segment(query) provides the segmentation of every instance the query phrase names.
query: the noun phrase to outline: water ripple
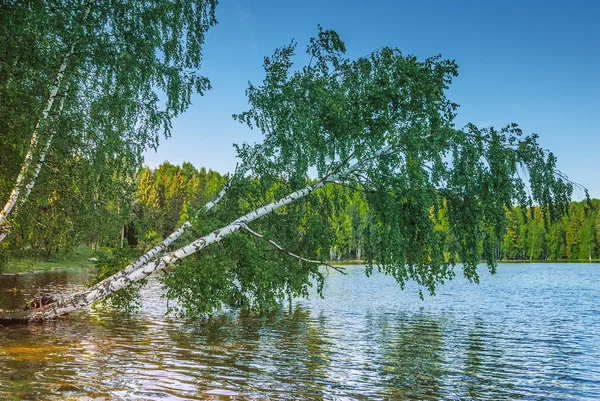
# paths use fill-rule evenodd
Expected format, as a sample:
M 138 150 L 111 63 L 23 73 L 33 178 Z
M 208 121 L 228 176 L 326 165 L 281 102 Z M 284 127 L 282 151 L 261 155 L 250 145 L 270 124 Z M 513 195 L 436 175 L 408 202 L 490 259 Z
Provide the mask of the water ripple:
M 600 295 L 600 265 L 501 265 L 497 277 L 483 274 L 480 286 L 458 279 L 444 286 L 437 297 L 419 300 L 417 288 L 409 284 L 403 293 L 391 278 L 376 274 L 368 280 L 360 267 L 349 268 L 347 277 L 333 272 L 328 278 L 324 299 L 299 300 L 291 311 L 259 316 L 229 310 L 203 321 L 184 321 L 164 316 L 166 302 L 161 298 L 158 283 L 153 283 L 144 291 L 142 312 L 130 315 L 107 312 L 83 312 L 43 325 L 3 327 L 0 331 L 0 399 L 47 400 L 268 400 L 385 400 L 389 399 L 450 400 L 487 400 L 510 399 L 543 400 L 600 400 L 600 311 L 596 301 Z M 0 308 L 35 294 L 38 288 L 51 288 L 55 291 L 74 291 L 88 276 L 62 273 L 18 278 L 25 290 L 9 297 L 2 289 L 15 287 L 14 278 L 0 280 Z

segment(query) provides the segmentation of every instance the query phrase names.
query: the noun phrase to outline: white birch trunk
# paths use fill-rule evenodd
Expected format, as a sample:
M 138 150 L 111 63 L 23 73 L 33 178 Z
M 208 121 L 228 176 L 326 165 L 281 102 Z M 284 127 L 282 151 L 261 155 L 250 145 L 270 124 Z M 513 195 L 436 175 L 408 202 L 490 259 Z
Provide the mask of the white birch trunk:
M 172 233 L 160 243 L 156 245 L 145 254 L 139 258 L 134 262 L 126 267 L 122 272 L 129 273 L 145 265 L 155 258 L 170 245 L 183 235 L 186 229 L 192 227 L 191 222 L 186 221 Z M 226 194 L 229 188 L 230 180 L 214 198 L 204 205 L 204 210 L 208 212 L 220 202 Z
M 53 105 L 65 73 L 69 60 L 73 55 L 75 51 L 75 44 L 72 44 L 69 51 L 64 57 L 59 69 L 49 96 L 46 103 L 46 106 L 42 112 L 42 117 L 35 125 L 31 138 L 30 144 L 20 171 L 17 177 L 14 188 L 0 214 L 0 227 L 5 223 L 7 217 L 17 202 L 21 189 L 22 182 L 28 174 L 29 170 L 38 141 L 38 132 L 41 125 L 48 117 Z M 86 8 L 84 12 L 83 20 L 85 20 L 90 12 L 92 3 L 91 1 L 86 4 Z M 5 234 L 3 238 L 7 235 Z
M 138 269 L 148 263 L 160 254 L 165 249 L 183 235 L 186 229 L 192 227 L 191 222 L 186 221 L 176 230 L 172 233 L 160 243 L 156 245 L 145 254 L 134 262 L 126 267 L 123 272 L 130 272 Z M 220 200 L 224 197 L 228 189 L 229 185 L 227 183 L 224 188 L 210 201 L 204 205 L 205 211 L 208 211 L 218 204 Z
M 242 229 L 249 223 L 282 207 L 304 197 L 327 184 L 335 181 L 358 169 L 362 165 L 361 161 L 343 170 L 328 176 L 314 184 L 294 192 L 283 198 L 255 210 L 237 219 L 228 225 L 212 232 L 169 254 L 141 266 L 139 264 L 143 257 L 125 269 L 102 281 L 90 288 L 44 307 L 35 310 L 11 313 L 0 313 L 0 323 L 14 321 L 38 321 L 53 318 L 87 306 L 108 296 L 170 265 L 199 251 L 207 246 L 220 241 L 227 236 Z M 389 147 L 377 152 L 376 156 L 385 152 Z M 134 269 L 134 264 L 140 266 Z
M 205 236 L 169 254 L 137 268 L 132 264 L 124 270 L 98 283 L 89 289 L 75 294 L 65 299 L 61 300 L 42 308 L 30 311 L 14 313 L 15 320 L 37 321 L 52 318 L 69 313 L 80 308 L 85 307 L 108 296 L 113 293 L 149 276 L 173 263 L 197 252 L 209 245 L 218 242 L 225 237 L 242 229 L 248 223 L 298 199 L 305 196 L 324 185 L 325 181 L 293 193 L 284 198 L 256 210 L 236 220 L 228 225 Z M 0 314 L 0 322 L 10 320 L 9 316 Z M 143 259 L 142 257 L 136 264 Z
M 51 90 L 50 95 L 47 100 L 47 104 L 42 113 L 42 117 L 36 124 L 31 139 L 30 144 L 20 171 L 15 182 L 15 186 L 4 207 L 0 213 L 0 226 L 5 222 L 6 218 L 14 206 L 17 202 L 21 189 L 22 183 L 28 173 L 38 140 L 38 131 L 41 123 L 47 119 L 57 94 L 66 69 L 69 57 L 73 54 L 73 46 L 70 51 L 65 57 L 59 69 L 54 85 Z
M 46 155 L 51 145 L 54 136 L 54 132 L 51 132 L 40 154 L 38 162 L 35 167 L 32 177 L 26 186 L 24 194 L 20 197 L 19 202 L 13 210 L 13 214 L 17 213 L 18 208 L 22 207 L 25 202 L 30 194 L 33 188 L 41 170 L 41 168 L 44 163 Z M 5 224 L 2 228 L 0 234 L 0 244 L 8 234 L 10 230 L 9 224 Z M 65 96 L 68 89 L 68 83 L 65 88 L 65 94 L 60 98 L 58 107 L 57 112 L 57 116 L 61 113 L 64 103 Z

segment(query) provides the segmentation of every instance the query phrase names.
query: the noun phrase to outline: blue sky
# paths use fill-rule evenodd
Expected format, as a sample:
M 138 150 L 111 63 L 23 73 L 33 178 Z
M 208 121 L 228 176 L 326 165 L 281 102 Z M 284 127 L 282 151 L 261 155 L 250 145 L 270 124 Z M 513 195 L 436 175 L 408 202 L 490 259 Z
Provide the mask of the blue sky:
M 295 38 L 302 52 L 309 38 L 317 33 L 317 24 L 337 31 L 346 43 L 349 58 L 360 57 L 382 46 L 398 47 L 401 51 L 423 58 L 439 54 L 458 63 L 459 74 L 448 93 L 449 98 L 460 105 L 456 122 L 458 127 L 470 122 L 480 126 L 499 126 L 512 122 L 518 123 L 525 132 L 539 134 L 541 144 L 555 153 L 561 170 L 589 189 L 592 197 L 600 197 L 600 0 L 545 1 L 401 1 L 307 0 L 303 1 L 267 0 L 223 0 L 217 9 L 218 24 L 206 36 L 202 74 L 210 79 L 214 89 L 202 97 L 196 96 L 187 112 L 175 121 L 172 138 L 162 141 L 157 153 L 153 151 L 145 153 L 146 163 L 155 166 L 166 160 L 176 164 L 186 161 L 225 173 L 233 170 L 236 162 L 232 143 L 260 141 L 260 133 L 252 131 L 232 120 L 231 115 L 248 109 L 244 93 L 248 81 L 258 84 L 263 79 L 262 60 L 278 47 Z

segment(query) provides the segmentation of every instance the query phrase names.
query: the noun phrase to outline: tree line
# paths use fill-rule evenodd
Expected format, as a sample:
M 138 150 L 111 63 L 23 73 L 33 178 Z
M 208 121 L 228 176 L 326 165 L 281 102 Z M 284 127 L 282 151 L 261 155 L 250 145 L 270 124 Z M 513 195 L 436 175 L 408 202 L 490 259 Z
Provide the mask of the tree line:
M 37 184 L 40 189 L 15 224 L 14 233 L 4 245 L 5 252 L 14 257 L 32 256 L 49 257 L 59 254 L 68 255 L 74 247 L 85 245 L 94 250 L 128 247 L 143 252 L 160 242 L 179 226 L 196 215 L 200 207 L 216 196 L 229 180 L 227 176 L 203 167 L 198 169 L 192 163 L 184 162 L 180 166 L 165 162 L 156 168 L 144 167 L 128 178 L 114 177 L 105 181 L 104 190 L 97 193 L 95 198 L 82 203 L 80 196 L 60 196 L 65 193 L 87 193 L 76 188 L 76 171 L 70 180 L 63 176 Z M 497 260 L 514 261 L 540 260 L 557 261 L 595 260 L 600 258 L 600 200 L 592 199 L 570 203 L 561 218 L 551 221 L 541 206 L 516 206 L 506 209 L 506 223 L 502 240 L 496 245 Z M 333 261 L 362 260 L 368 236 L 369 224 L 373 217 L 363 189 L 340 186 L 320 188 L 315 193 L 315 201 L 308 205 L 307 215 L 323 212 L 326 217 L 320 226 L 320 230 L 326 230 L 325 240 L 314 256 L 319 259 Z M 446 204 L 442 203 L 430 216 L 438 232 L 446 236 L 444 252 L 447 259 L 452 258 L 456 240 L 450 232 Z M 278 184 L 273 184 L 272 193 Z
M 590 199 L 571 203 L 564 207 L 564 212 L 560 218 L 551 220 L 542 206 L 516 206 L 505 209 L 506 219 L 503 236 L 496 249 L 498 260 L 511 261 L 569 261 L 594 260 L 600 258 L 600 199 Z M 190 217 L 189 208 L 215 195 L 227 179 L 213 171 L 201 169 L 199 175 L 182 174 L 183 169 L 189 172 L 196 171 L 190 163 L 185 163 L 180 167 L 165 163 L 154 170 L 144 168 L 136 196 L 138 200 L 136 226 L 150 228 L 140 235 L 147 239 L 157 234 L 147 221 L 160 222 L 165 228 L 163 236 L 172 231 L 174 227 Z M 327 211 L 327 229 L 331 238 L 326 249 L 321 249 L 316 257 L 332 261 L 361 260 L 366 245 L 370 221 L 373 217 L 363 189 L 339 186 L 320 189 L 316 191 L 318 205 L 309 208 Z M 431 212 L 431 219 L 435 222 L 436 230 L 446 237 L 444 253 L 451 259 L 456 240 L 449 229 L 446 203 L 442 203 L 438 210 Z M 177 196 L 169 195 L 177 192 Z

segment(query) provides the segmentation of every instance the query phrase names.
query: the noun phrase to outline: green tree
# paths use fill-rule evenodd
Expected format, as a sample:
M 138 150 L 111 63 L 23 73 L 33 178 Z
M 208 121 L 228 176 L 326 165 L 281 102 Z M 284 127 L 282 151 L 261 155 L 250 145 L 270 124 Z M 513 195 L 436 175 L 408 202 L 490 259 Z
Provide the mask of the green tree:
M 579 233 L 579 242 L 580 246 L 578 258 L 581 259 L 587 259 L 591 262 L 592 258 L 596 256 L 596 229 L 595 224 L 596 216 L 596 212 L 586 205 L 582 211 L 580 220 L 581 222 L 581 227 Z
M 144 249 L 147 243 L 153 243 L 159 238 L 158 229 L 163 226 L 162 219 L 162 213 L 160 209 L 160 203 L 158 191 L 155 184 L 153 172 L 147 167 L 142 170 L 137 190 L 136 215 L 135 223 L 137 227 L 137 232 L 138 236 L 143 242 Z
M 3 117 L 0 126 L 0 154 L 11 156 L 1 158 L 0 199 L 6 199 L 6 203 L 0 214 L 0 225 L 8 230 L 8 217 L 20 198 L 28 195 L 25 185 L 35 184 L 41 163 L 46 158 L 61 168 L 63 161 L 74 156 L 90 160 L 95 175 L 107 170 L 107 176 L 124 172 L 115 168 L 114 158 L 125 162 L 131 176 L 140 163 L 142 151 L 148 147 L 156 147 L 160 136 L 170 136 L 171 120 L 189 107 L 192 92 L 202 93 L 210 88 L 209 81 L 198 73 L 205 31 L 215 23 L 214 12 L 217 0 L 159 0 L 150 2 L 114 1 L 80 1 L 51 0 L 42 2 L 5 2 L 1 4 L 0 87 L 0 109 Z M 53 100 L 66 97 L 63 109 Z M 82 185 L 93 192 L 98 189 Z
M 351 217 L 352 223 L 352 244 L 355 259 L 361 260 L 362 255 L 362 251 L 364 248 L 364 235 L 369 217 L 370 219 L 368 206 L 359 189 L 351 192 L 351 199 L 346 212 Z
M 565 228 L 566 224 L 565 219 L 560 221 L 555 222 L 551 227 L 549 235 L 549 255 L 550 259 L 557 260 L 563 259 L 567 258 L 566 249 L 566 232 Z
M 600 245 L 600 212 L 597 212 L 596 216 L 595 225 L 596 239 L 596 243 L 599 247 Z M 599 210 L 600 210 L 600 209 L 596 209 Z
M 518 249 L 520 228 L 519 227 L 518 212 L 513 209 L 506 209 L 506 224 L 505 233 L 502 245 L 503 252 L 504 258 L 509 259 L 514 259 L 518 257 Z
M 547 258 L 547 243 L 546 232 L 542 210 L 538 205 L 530 210 L 530 214 L 534 214 L 530 220 L 529 219 L 527 233 L 528 233 L 527 240 L 528 255 L 530 260 L 539 260 Z
M 183 175 L 180 168 L 177 168 L 176 172 L 170 180 L 169 184 L 165 191 L 164 212 L 164 218 L 163 237 L 174 231 L 180 219 L 180 215 L 185 201 L 185 190 L 186 188 Z

